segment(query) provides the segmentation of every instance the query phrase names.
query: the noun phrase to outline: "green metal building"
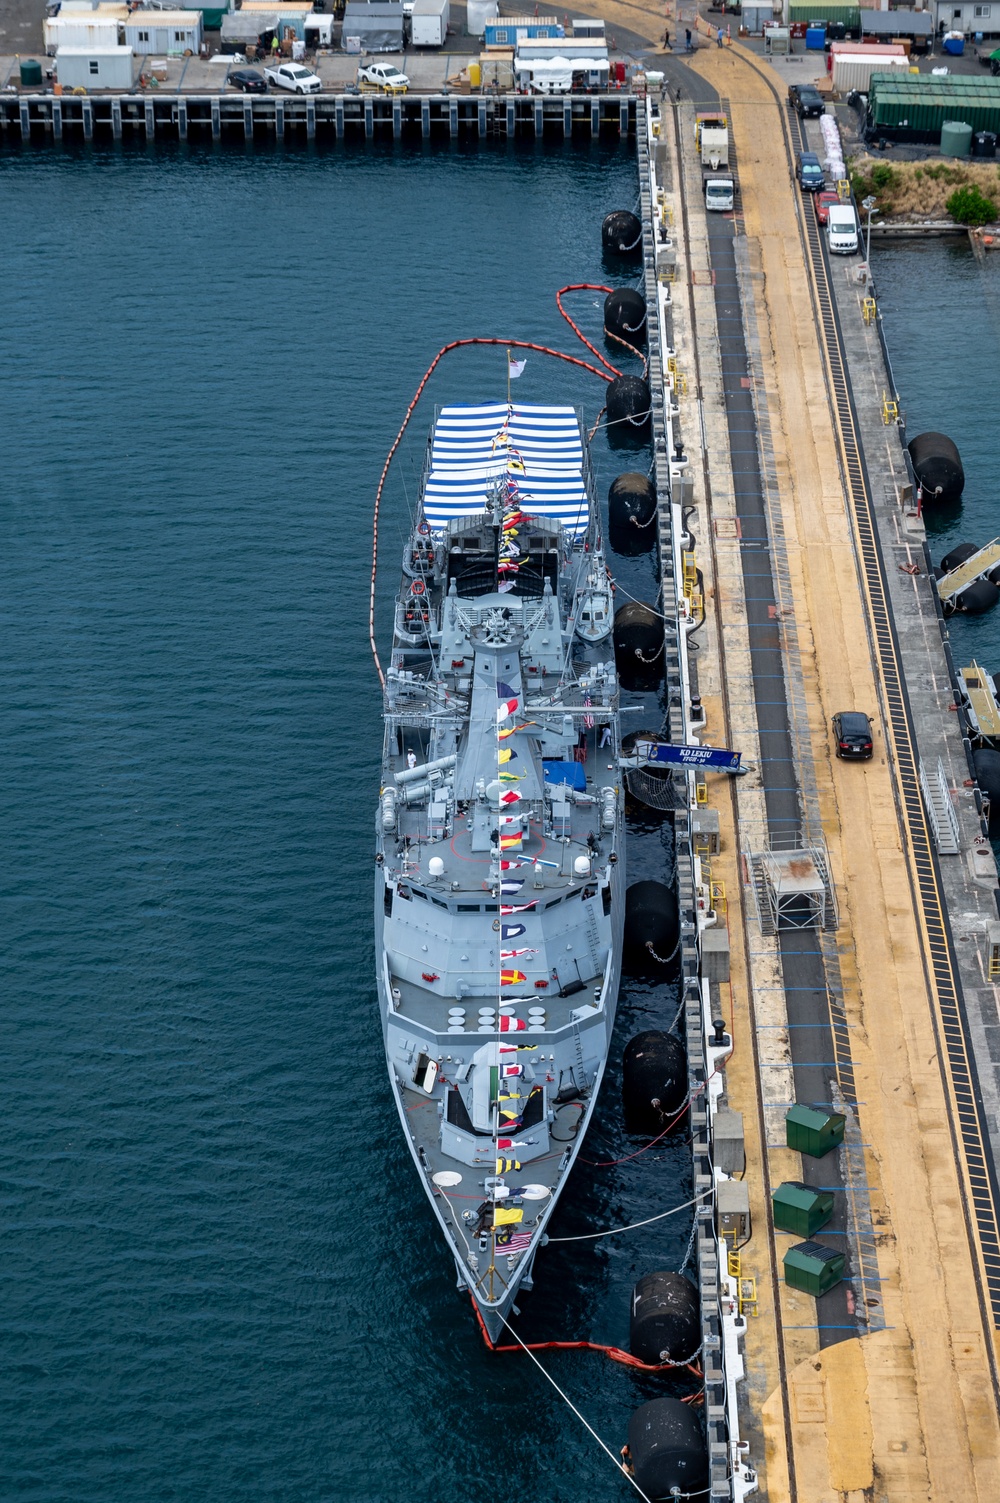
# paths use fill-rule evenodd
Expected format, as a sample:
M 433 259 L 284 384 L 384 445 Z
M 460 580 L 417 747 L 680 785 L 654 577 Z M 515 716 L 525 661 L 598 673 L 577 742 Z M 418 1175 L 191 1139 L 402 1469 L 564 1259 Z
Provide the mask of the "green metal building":
M 893 73 L 873 73 L 870 86 L 867 125 L 869 131 L 897 140 L 939 142 L 942 124 L 950 121 L 963 122 L 971 126 L 974 132 L 989 131 L 1000 133 L 1000 77 L 967 75 L 937 77 L 897 72 Z
M 860 26 L 860 7 L 855 6 L 835 5 L 831 6 L 800 4 L 792 4 L 788 7 L 788 23 L 809 23 L 815 20 L 830 24 L 843 23 L 848 30 L 857 30 Z

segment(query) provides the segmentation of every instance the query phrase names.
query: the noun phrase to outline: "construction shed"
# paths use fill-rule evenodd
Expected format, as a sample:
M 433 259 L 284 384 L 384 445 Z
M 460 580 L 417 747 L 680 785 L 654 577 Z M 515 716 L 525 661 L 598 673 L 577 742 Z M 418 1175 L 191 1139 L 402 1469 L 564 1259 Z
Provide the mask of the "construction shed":
M 905 38 L 916 44 L 915 50 L 926 50 L 934 31 L 934 20 L 930 10 L 895 9 L 890 10 L 862 9 L 860 13 L 860 26 L 863 36 L 892 41 L 896 38 Z
M 179 10 L 137 10 L 132 12 L 123 28 L 125 43 L 139 55 L 178 55 L 188 51 L 198 53 L 203 38 L 201 11 Z
M 385 52 L 401 52 L 403 48 L 403 5 L 392 0 L 373 0 L 369 3 L 361 3 L 357 0 L 348 0 L 344 14 L 342 35 L 345 40 L 350 37 L 359 39 L 361 51 L 370 53 Z
M 312 14 L 311 6 L 283 3 L 278 0 L 271 4 L 268 0 L 244 0 L 242 7 L 242 14 L 259 14 L 267 17 L 278 16 L 279 36 L 282 41 L 290 37 L 305 42 L 305 33 L 306 21 Z
M 866 128 L 869 133 L 896 140 L 937 143 L 940 139 L 942 126 L 947 122 L 962 121 L 975 132 L 988 131 L 1000 134 L 1000 77 L 968 75 L 939 76 L 896 72 L 872 74 Z
M 266 46 L 270 44 L 271 37 L 276 33 L 279 24 L 276 12 L 266 13 L 240 10 L 231 12 L 223 16 L 220 31 L 220 50 L 223 54 L 232 55 L 244 53 L 248 47 L 252 47 L 261 42 Z

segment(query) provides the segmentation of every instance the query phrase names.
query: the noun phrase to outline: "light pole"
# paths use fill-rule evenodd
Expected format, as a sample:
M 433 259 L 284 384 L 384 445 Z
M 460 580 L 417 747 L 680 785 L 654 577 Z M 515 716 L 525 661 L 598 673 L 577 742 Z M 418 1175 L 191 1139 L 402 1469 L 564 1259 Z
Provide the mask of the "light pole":
M 869 195 L 862 202 L 862 206 L 866 211 L 867 215 L 866 226 L 866 251 L 865 260 L 870 276 L 870 236 L 872 215 L 875 210 L 875 205 L 877 201 L 874 196 Z

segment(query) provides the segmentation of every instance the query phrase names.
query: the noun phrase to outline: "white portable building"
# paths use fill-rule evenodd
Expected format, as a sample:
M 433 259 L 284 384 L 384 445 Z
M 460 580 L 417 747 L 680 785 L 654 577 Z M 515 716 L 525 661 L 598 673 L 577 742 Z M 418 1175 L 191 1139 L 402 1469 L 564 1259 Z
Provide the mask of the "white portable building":
M 124 26 L 124 41 L 139 55 L 177 55 L 189 50 L 195 54 L 199 51 L 202 39 L 202 15 L 200 11 L 177 10 L 137 10 L 132 12 Z
M 601 42 L 605 41 L 605 20 L 596 18 L 574 18 L 571 22 L 572 34 L 574 38 L 593 38 Z
M 64 91 L 81 87 L 86 89 L 131 90 L 133 83 L 133 52 L 130 46 L 116 45 L 98 48 L 76 47 L 61 47 L 56 55 L 56 70 L 58 81 Z
M 483 38 L 487 23 L 498 18 L 499 14 L 498 0 L 468 0 L 466 25 L 469 36 Z
M 411 12 L 411 42 L 413 46 L 441 47 L 446 40 L 450 11 L 449 0 L 414 0 Z
M 48 55 L 54 55 L 60 47 L 106 48 L 119 45 L 119 21 L 113 16 L 88 11 L 84 12 L 72 12 L 65 17 L 60 15 L 43 22 L 43 34 L 45 50 Z

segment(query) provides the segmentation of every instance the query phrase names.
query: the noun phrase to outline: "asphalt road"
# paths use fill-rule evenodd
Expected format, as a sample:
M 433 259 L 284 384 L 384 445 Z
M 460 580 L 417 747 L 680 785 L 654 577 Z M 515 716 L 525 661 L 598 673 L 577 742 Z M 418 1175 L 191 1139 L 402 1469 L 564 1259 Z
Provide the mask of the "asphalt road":
M 0 0 L 0 54 L 6 55 L 17 54 L 42 57 L 42 24 L 45 14 L 45 0 Z

